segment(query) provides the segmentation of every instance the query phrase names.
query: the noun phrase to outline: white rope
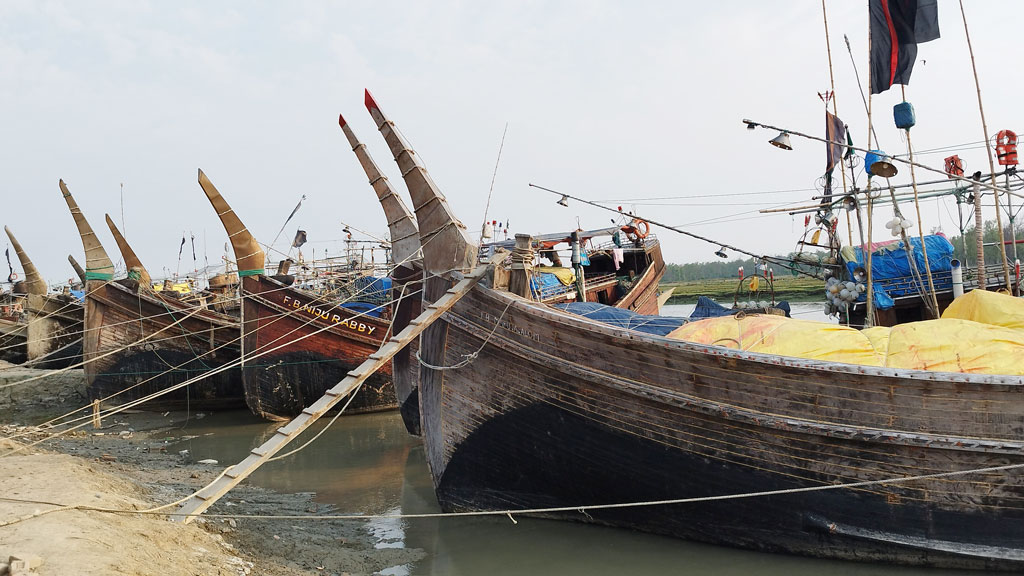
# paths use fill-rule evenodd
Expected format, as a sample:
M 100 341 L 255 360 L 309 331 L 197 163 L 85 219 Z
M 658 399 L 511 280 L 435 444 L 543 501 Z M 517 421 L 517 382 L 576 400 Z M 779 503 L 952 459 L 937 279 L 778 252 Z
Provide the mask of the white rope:
M 511 299 L 508 304 L 496 321 L 494 327 L 481 344 L 477 350 L 468 354 L 463 354 L 463 359 L 455 364 L 448 366 L 437 366 L 430 364 L 423 360 L 420 356 L 419 350 L 415 353 L 415 357 L 421 365 L 430 369 L 438 371 L 455 370 L 468 365 L 474 361 L 482 350 L 489 342 L 501 323 L 501 321 L 513 302 Z
M 142 404 L 146 402 L 189 385 L 197 381 L 241 365 L 241 358 L 236 362 L 231 362 L 187 380 L 120 406 L 105 411 L 100 417 L 108 417 Z M 76 420 L 83 421 L 76 426 L 59 431 L 43 439 L 19 447 L 0 455 L 0 458 L 6 457 L 88 425 L 89 416 L 83 416 Z M 327 325 L 319 329 L 270 349 L 259 352 L 248 359 L 254 359 L 265 355 L 334 327 L 331 325 Z M 365 312 L 361 312 L 351 317 L 354 319 L 366 316 L 370 312 L 377 310 L 388 304 L 386 303 Z M 286 334 L 271 342 L 267 346 L 288 335 Z M 356 296 L 369 287 L 367 286 L 351 297 Z M 403 261 L 394 266 L 393 269 L 406 263 Z M 313 322 L 310 318 L 302 327 Z M 282 316 L 294 313 L 296 311 L 289 311 Z M 405 260 L 413 259 L 412 255 Z M 415 295 L 417 291 L 408 296 Z M 295 328 L 290 334 L 299 328 Z M 79 410 L 88 408 L 84 407 Z
M 442 518 L 492 516 L 504 516 L 546 514 L 564 512 L 578 512 L 587 516 L 587 511 L 699 503 L 785 495 L 844 489 L 856 489 L 876 486 L 902 484 L 924 480 L 1024 469 L 1024 463 L 1000 466 L 886 479 L 837 484 L 827 484 L 797 488 L 686 498 L 607 504 L 521 509 L 489 510 L 445 513 L 388 514 L 293 515 L 203 514 L 210 518 L 314 520 L 354 520 Z M 145 511 L 64 505 L 56 503 L 0 497 L 2 501 L 53 505 L 62 507 L 51 511 L 78 510 L 117 514 L 152 514 L 164 516 L 187 516 L 189 513 L 153 511 L 171 506 L 167 505 Z M 12 524 L 23 519 L 15 519 L 7 523 Z

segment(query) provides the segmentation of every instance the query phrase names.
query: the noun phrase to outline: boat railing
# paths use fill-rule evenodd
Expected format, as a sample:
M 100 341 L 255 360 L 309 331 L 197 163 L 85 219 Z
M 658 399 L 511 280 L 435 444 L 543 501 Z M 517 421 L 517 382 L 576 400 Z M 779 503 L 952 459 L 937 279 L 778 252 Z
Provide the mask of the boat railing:
M 658 242 L 657 238 L 654 234 L 650 234 L 644 238 L 642 243 L 638 246 L 634 243 L 629 241 L 623 242 L 622 246 L 618 246 L 611 239 L 600 243 L 592 243 L 588 250 L 595 251 L 605 251 L 620 248 L 627 251 L 632 250 L 644 250 L 652 246 Z
M 574 285 L 562 285 L 564 284 L 548 285 L 536 283 L 532 289 L 535 298 L 540 301 L 545 302 L 553 300 L 561 300 L 565 299 L 567 295 L 574 295 L 576 294 Z M 610 274 L 602 274 L 584 278 L 589 289 L 613 285 L 619 281 L 614 273 Z

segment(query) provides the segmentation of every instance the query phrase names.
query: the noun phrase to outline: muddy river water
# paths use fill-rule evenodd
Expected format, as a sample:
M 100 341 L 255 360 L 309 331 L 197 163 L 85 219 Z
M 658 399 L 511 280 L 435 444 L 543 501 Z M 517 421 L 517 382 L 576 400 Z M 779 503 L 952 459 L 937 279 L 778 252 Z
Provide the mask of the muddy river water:
M 947 576 L 953 572 L 828 561 L 744 551 L 583 524 L 516 517 L 516 524 L 506 517 L 464 518 L 378 519 L 365 524 L 379 547 L 403 547 L 424 549 L 427 558 L 414 564 L 390 567 L 383 573 L 394 576 L 431 575 L 637 575 L 658 574 L 747 576 L 756 575 L 801 576 L 845 575 L 856 576 Z M 381 514 L 439 512 L 420 439 L 408 436 L 397 412 L 339 417 L 316 441 L 292 456 L 267 464 L 252 477 L 251 482 L 281 492 L 316 492 L 316 501 L 334 507 L 338 513 Z M 258 419 L 247 412 L 225 412 L 191 420 L 178 434 L 196 436 L 171 447 L 175 450 L 189 450 L 192 460 L 216 459 L 222 467 L 240 461 L 250 449 L 262 443 L 279 426 Z M 328 422 L 324 419 L 288 448 L 296 447 L 323 429 Z

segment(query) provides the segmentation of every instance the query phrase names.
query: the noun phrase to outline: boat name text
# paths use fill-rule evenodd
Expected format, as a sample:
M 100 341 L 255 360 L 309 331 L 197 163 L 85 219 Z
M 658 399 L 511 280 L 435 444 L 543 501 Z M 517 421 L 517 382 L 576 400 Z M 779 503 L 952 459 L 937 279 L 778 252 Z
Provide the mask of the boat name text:
M 518 326 L 508 320 L 503 320 L 486 312 L 484 312 L 480 315 L 484 322 L 489 323 L 496 324 L 502 328 L 509 331 L 524 337 L 540 342 L 541 340 L 540 336 L 527 329 Z
M 334 323 L 344 325 L 352 330 L 370 335 L 376 330 L 376 326 L 371 326 L 353 319 L 347 319 L 336 313 L 332 314 L 327 310 L 317 307 L 310 306 L 309 304 L 304 304 L 300 301 L 288 295 L 284 295 L 283 300 L 283 304 L 308 313 L 309 314 Z

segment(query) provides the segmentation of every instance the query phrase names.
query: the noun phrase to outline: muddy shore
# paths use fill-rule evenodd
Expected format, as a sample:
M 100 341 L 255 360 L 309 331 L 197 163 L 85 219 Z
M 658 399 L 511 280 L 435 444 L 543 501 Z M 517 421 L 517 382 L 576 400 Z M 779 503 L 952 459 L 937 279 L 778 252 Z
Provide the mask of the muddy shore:
M 181 424 L 196 414 L 133 412 L 106 417 L 98 430 L 91 425 L 33 446 L 33 442 L 50 437 L 55 430 L 37 424 L 85 405 L 83 374 L 74 371 L 2 389 L 2 385 L 45 373 L 0 364 L 0 465 L 8 472 L 0 480 L 0 523 L 0 563 L 13 554 L 37 554 L 44 562 L 33 574 L 158 574 L 162 575 L 249 574 L 288 575 L 373 574 L 423 559 L 422 549 L 376 548 L 364 521 L 207 518 L 185 528 L 158 515 L 118 514 L 76 510 L 44 512 L 57 507 L 39 502 L 143 510 L 178 500 L 211 482 L 230 462 L 201 465 L 172 447 L 182 438 Z M 314 515 L 334 513 L 331 508 L 315 502 L 313 493 L 280 493 L 243 483 L 209 510 L 214 514 L 269 515 Z M 58 553 L 54 543 L 65 539 L 74 544 L 74 563 L 69 565 L 67 555 Z M 108 538 L 121 534 L 123 546 L 112 545 Z M 152 558 L 167 557 L 163 565 Z

